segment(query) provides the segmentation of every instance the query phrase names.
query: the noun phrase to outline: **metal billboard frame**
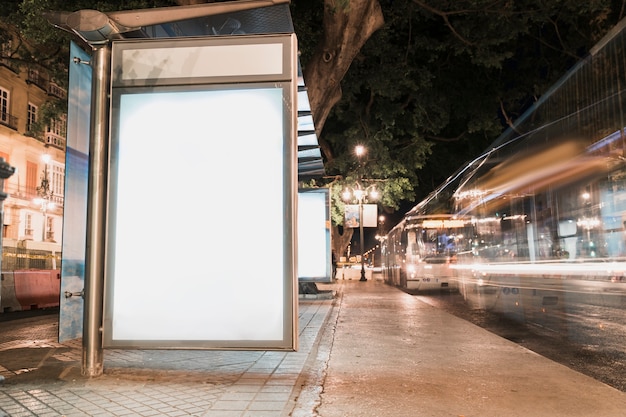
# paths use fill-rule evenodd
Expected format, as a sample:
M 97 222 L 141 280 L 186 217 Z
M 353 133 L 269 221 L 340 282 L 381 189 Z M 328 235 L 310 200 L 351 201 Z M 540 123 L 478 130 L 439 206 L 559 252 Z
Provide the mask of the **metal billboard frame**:
M 280 34 L 206 38 L 119 40 L 112 42 L 111 63 L 111 120 L 106 235 L 103 347 L 122 348 L 253 350 L 297 350 L 297 276 L 296 259 L 297 153 L 297 45 L 295 34 Z M 141 276 L 141 268 L 134 264 L 166 263 L 167 259 L 153 253 L 141 253 L 142 244 L 150 248 L 156 235 L 148 234 L 141 243 L 142 236 L 117 225 L 128 225 L 127 210 L 139 203 L 131 191 L 118 195 L 126 180 L 122 175 L 132 176 L 131 163 L 140 174 L 169 179 L 165 183 L 176 183 L 177 169 L 165 160 L 153 161 L 150 149 L 133 153 L 133 159 L 125 158 L 119 146 L 131 141 L 120 121 L 123 117 L 125 97 L 197 93 L 210 102 L 214 93 L 245 94 L 259 90 L 266 94 L 259 101 L 281 105 L 280 149 L 270 149 L 250 160 L 255 173 L 233 161 L 231 171 L 238 171 L 228 179 L 234 190 L 250 188 L 255 177 L 280 173 L 283 181 L 263 182 L 263 192 L 282 197 L 276 206 L 266 209 L 265 218 L 253 219 L 250 201 L 233 193 L 226 197 L 231 199 L 233 207 L 245 205 L 250 214 L 247 222 L 281 223 L 283 228 L 274 238 L 261 242 L 270 262 L 246 271 L 244 259 L 237 262 L 230 247 L 212 248 L 215 262 L 230 260 L 233 274 L 222 268 L 222 276 L 214 277 L 199 267 L 180 272 L 186 276 L 170 276 L 174 264 L 163 264 L 164 275 L 159 276 L 159 268 L 145 267 L 152 273 L 150 277 Z M 163 244 L 190 237 L 174 228 L 155 227 Z M 257 140 L 235 130 L 234 146 L 246 154 L 246 140 Z M 192 307 L 179 291 L 191 293 L 204 291 L 211 301 L 203 304 L 200 293 L 190 297 L 197 307 Z M 132 238 L 138 252 L 127 257 L 116 246 L 128 248 L 124 239 Z M 143 137 L 134 118 L 125 118 L 139 134 L 133 137 L 145 144 L 152 138 Z M 228 114 L 236 124 L 245 125 L 244 114 Z M 272 324 L 254 322 L 263 318 L 264 308 L 275 309 L 265 315 Z M 164 189 L 158 199 L 167 199 L 172 190 Z M 199 148 L 190 151 L 197 153 L 207 149 L 197 140 Z M 199 191 L 207 178 L 196 178 Z M 197 284 L 199 288 L 175 286 L 185 283 Z M 187 177 L 177 181 L 191 181 L 195 179 Z M 260 293 L 244 293 L 252 288 Z M 165 123 L 161 117 L 153 123 Z M 150 294 L 159 295 L 150 302 Z M 267 167 L 268 173 L 256 172 Z M 216 289 L 225 294 L 211 294 Z M 158 308 L 168 312 L 161 316 Z M 232 292 L 232 284 L 240 293 Z M 279 100 L 272 91 L 279 91 Z M 218 305 L 220 297 L 226 304 Z M 271 204 L 267 200 L 256 204 Z M 258 57 L 269 55 L 264 61 Z M 218 60 L 227 61 L 220 66 Z

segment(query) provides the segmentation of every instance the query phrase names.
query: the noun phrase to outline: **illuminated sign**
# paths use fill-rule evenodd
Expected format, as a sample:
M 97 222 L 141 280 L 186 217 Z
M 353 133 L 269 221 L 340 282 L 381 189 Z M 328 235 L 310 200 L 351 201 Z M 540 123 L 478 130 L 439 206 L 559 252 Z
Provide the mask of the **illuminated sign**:
M 346 204 L 344 207 L 344 226 L 350 228 L 360 228 L 360 208 L 358 204 Z M 378 216 L 377 215 L 377 204 L 362 204 L 363 212 L 363 227 L 377 227 Z
M 295 254 L 297 179 L 295 136 L 297 119 L 295 99 L 297 90 L 295 34 L 206 38 L 128 41 L 114 41 L 112 47 L 111 140 L 105 288 L 104 338 L 105 347 L 146 348 L 267 349 L 288 350 L 297 349 L 297 283 Z M 262 185 L 254 181 L 263 177 Z
M 324 188 L 300 190 L 298 194 L 298 278 L 303 281 L 332 282 L 331 273 L 330 222 L 329 188 Z
M 455 220 L 449 219 L 451 220 L 424 220 L 422 223 L 422 227 L 427 229 L 446 228 L 458 228 L 465 227 L 466 222 L 462 220 Z

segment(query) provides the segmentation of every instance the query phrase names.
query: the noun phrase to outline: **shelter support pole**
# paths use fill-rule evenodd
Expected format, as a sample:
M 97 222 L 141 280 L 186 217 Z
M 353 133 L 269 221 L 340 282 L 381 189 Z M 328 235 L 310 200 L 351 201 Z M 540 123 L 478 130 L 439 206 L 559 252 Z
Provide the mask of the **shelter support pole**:
M 103 372 L 103 304 L 105 261 L 106 227 L 106 202 L 109 133 L 108 124 L 110 80 L 111 52 L 110 42 L 103 45 L 95 45 L 91 60 L 92 70 L 92 91 L 88 183 L 86 239 L 84 312 L 83 329 L 83 350 L 81 375 L 89 377 L 101 376 Z

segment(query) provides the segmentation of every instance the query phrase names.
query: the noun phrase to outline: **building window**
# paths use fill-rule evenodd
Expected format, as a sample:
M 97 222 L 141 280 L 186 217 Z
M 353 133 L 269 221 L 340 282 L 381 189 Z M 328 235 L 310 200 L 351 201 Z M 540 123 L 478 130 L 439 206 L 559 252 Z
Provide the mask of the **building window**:
M 27 160 L 26 167 L 26 192 L 27 198 L 36 198 L 36 190 L 38 186 L 38 171 L 37 164 Z
M 54 239 L 54 232 L 53 228 L 54 224 L 54 219 L 51 217 L 47 217 L 46 220 L 47 221 L 45 233 L 45 239 L 51 241 L 55 240 Z
M 40 75 L 38 70 L 33 68 L 29 68 L 28 73 L 28 81 L 29 81 L 35 84 L 39 84 L 40 82 Z
M 26 213 L 25 216 L 25 235 L 32 238 L 33 232 L 32 220 L 32 216 L 30 213 Z
M 0 121 L 5 123 L 9 123 L 10 118 L 9 111 L 9 91 L 8 91 L 0 87 Z
M 27 131 L 32 133 L 34 124 L 37 122 L 37 117 L 38 107 L 31 103 L 28 103 L 27 125 Z
M 12 53 L 12 41 L 10 40 L 6 40 L 8 41 L 3 42 L 0 47 L 0 52 L 3 58 L 5 57 L 9 57 Z
M 11 57 L 12 53 L 13 53 L 12 46 L 12 42 L 13 41 L 9 40 L 0 44 L 0 63 L 4 64 L 5 65 L 10 66 L 10 62 L 8 58 Z
M 45 136 L 45 144 L 53 146 L 59 149 L 65 149 L 66 133 L 66 129 L 67 123 L 65 114 L 60 117 L 55 119 L 51 119 L 46 131 Z
M 66 116 L 62 115 L 57 119 L 51 119 L 48 127 L 47 132 L 59 137 L 65 138 L 67 125 Z
M 63 197 L 63 193 L 65 180 L 64 166 L 54 164 L 51 168 L 51 177 L 50 184 L 51 188 L 54 192 L 54 196 L 57 198 Z

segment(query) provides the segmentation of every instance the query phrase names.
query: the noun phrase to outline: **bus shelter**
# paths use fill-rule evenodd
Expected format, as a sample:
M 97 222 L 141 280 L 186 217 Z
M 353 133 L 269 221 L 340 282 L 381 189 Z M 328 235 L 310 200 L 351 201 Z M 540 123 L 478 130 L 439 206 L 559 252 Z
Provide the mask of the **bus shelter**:
M 49 13 L 48 21 L 75 34 L 70 69 L 66 182 L 66 229 L 64 234 L 60 339 L 75 338 L 83 328 L 83 375 L 96 376 L 102 373 L 102 347 L 179 349 L 297 349 L 297 181 L 323 175 L 323 165 L 297 56 L 297 41 L 286 0 L 260 1 L 254 0 L 107 13 L 89 10 Z

